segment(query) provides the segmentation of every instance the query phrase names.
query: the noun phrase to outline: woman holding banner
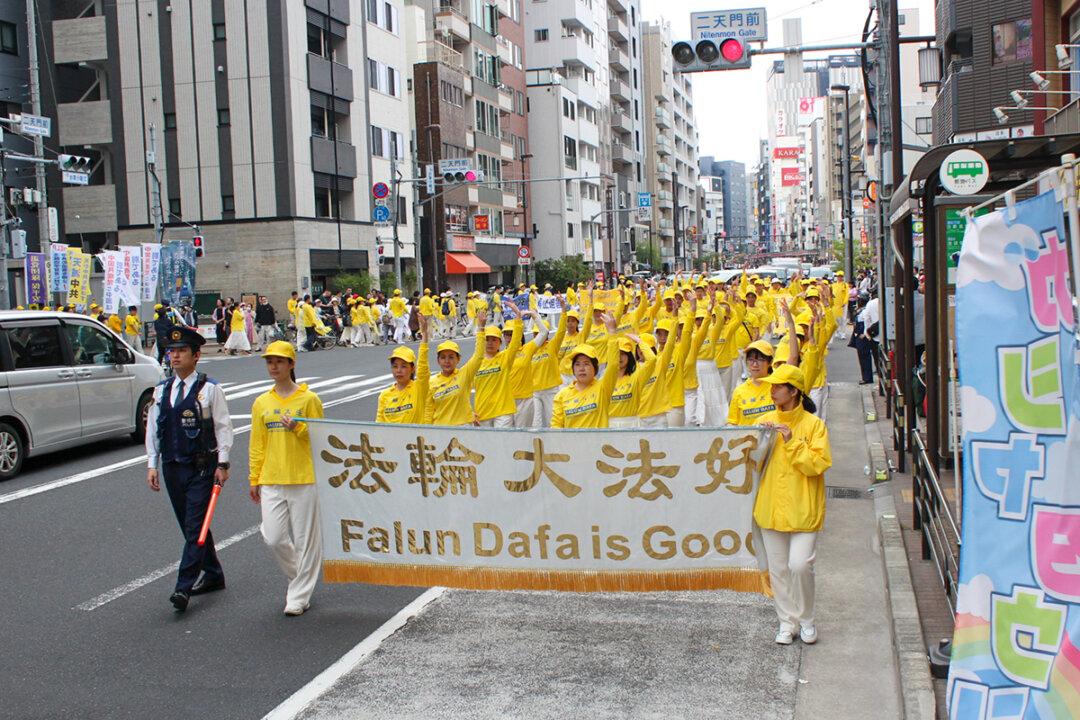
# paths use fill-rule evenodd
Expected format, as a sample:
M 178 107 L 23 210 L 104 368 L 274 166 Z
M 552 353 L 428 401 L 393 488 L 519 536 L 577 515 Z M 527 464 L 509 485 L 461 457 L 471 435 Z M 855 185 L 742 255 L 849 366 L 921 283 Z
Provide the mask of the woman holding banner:
M 759 424 L 776 431 L 770 459 L 762 477 L 755 503 L 753 517 L 760 528 L 776 610 L 781 625 L 774 640 L 779 644 L 792 644 L 796 629 L 805 645 L 818 641 L 813 617 L 815 592 L 813 566 L 817 536 L 823 525 L 825 510 L 825 472 L 831 465 L 831 453 L 827 429 L 824 422 L 813 414 L 816 408 L 807 393 L 806 379 L 801 369 L 786 363 L 762 379 L 771 386 L 771 396 L 777 410 L 765 415 Z
M 295 382 L 296 350 L 287 341 L 275 341 L 269 345 L 263 355 L 274 386 L 255 400 L 252 407 L 252 432 L 249 453 L 250 497 L 261 506 L 261 535 L 288 579 L 284 614 L 297 617 L 306 611 L 320 571 L 322 551 L 317 494 L 307 423 L 295 418 L 313 419 L 324 417 L 320 398 L 305 385 Z

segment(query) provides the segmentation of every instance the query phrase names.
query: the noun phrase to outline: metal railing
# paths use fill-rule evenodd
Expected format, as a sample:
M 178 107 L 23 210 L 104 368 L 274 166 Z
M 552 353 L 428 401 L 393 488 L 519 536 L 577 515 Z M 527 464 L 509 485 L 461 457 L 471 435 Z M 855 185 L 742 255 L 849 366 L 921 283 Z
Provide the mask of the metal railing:
M 893 449 L 897 452 L 898 463 L 897 472 L 906 472 L 906 456 L 905 429 L 907 425 L 906 407 L 904 403 L 904 397 L 902 388 L 898 380 L 891 380 L 891 392 L 888 398 L 889 413 L 892 420 Z
M 933 561 L 951 609 L 955 614 L 959 572 L 959 557 L 961 541 L 960 529 L 955 520 L 950 509 L 950 504 L 943 494 L 938 476 L 929 460 L 921 434 L 916 429 L 911 432 L 913 463 L 912 473 L 913 483 L 913 528 L 920 533 L 922 558 Z

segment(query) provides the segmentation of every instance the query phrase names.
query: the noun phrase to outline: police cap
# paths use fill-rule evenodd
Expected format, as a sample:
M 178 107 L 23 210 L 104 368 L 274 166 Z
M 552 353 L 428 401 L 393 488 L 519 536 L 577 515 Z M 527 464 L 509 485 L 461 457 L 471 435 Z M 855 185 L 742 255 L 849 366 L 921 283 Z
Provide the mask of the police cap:
M 206 341 L 204 337 L 195 329 L 184 326 L 174 326 L 168 330 L 166 348 L 189 347 L 194 351 L 199 351 Z

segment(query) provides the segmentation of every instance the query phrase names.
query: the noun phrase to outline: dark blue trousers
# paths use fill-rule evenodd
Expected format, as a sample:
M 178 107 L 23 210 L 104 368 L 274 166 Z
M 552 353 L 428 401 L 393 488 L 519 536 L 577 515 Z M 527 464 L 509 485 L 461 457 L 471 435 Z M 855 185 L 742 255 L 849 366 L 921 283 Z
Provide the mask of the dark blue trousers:
M 199 575 L 200 570 L 205 572 L 210 582 L 223 577 L 223 571 L 216 555 L 212 533 L 208 533 L 206 543 L 200 547 L 197 542 L 209 502 L 213 484 L 213 467 L 201 472 L 188 463 L 176 463 L 164 462 L 160 471 L 185 540 L 175 590 L 189 592 Z

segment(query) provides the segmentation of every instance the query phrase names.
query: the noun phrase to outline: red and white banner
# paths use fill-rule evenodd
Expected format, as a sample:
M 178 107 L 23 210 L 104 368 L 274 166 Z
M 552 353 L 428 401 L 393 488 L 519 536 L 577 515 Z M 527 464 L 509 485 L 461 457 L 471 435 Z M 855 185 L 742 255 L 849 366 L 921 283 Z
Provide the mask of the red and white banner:
M 781 187 L 789 187 L 799 185 L 803 179 L 801 171 L 798 167 L 786 167 L 781 169 Z

